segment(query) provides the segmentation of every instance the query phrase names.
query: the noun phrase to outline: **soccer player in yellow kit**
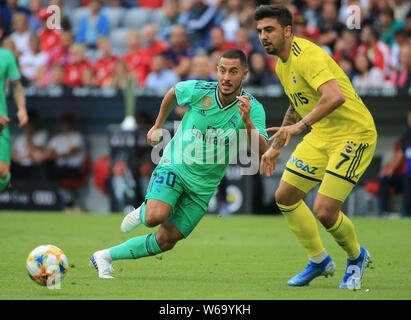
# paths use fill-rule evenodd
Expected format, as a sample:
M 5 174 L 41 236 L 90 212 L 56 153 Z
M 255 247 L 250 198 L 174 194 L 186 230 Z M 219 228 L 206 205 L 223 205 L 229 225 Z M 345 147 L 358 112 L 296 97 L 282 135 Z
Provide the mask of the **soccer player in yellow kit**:
M 305 286 L 316 277 L 334 275 L 335 263 L 326 251 L 319 236 L 315 219 L 311 211 L 303 201 L 303 197 L 316 185 L 320 184 L 313 208 L 316 217 L 345 252 L 347 257 L 347 268 L 339 288 L 360 289 L 364 270 L 371 261 L 370 252 L 359 245 L 354 227 L 349 218 L 340 211 L 343 203 L 371 161 L 376 147 L 377 135 L 373 119 L 369 111 L 355 91 L 347 76 L 326 52 L 312 42 L 293 36 L 291 13 L 283 6 L 270 5 L 258 7 L 254 14 L 260 41 L 268 54 L 278 56 L 276 71 L 290 101 L 290 105 L 284 117 L 281 127 L 274 127 L 266 130 L 277 132 L 269 139 L 274 142 L 261 159 L 260 173 L 271 176 L 282 148 L 288 144 L 292 136 L 310 129 L 289 159 L 275 195 L 276 202 L 300 244 L 305 248 L 310 261 L 305 270 L 288 281 L 289 286 Z

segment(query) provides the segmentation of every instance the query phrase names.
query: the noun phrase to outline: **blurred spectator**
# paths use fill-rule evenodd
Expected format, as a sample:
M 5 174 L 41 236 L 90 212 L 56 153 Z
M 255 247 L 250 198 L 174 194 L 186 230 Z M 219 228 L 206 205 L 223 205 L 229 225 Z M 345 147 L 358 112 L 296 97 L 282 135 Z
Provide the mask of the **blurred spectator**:
M 83 169 L 86 158 L 86 143 L 83 134 L 79 131 L 75 129 L 75 120 L 74 115 L 70 113 L 65 113 L 62 118 L 62 132 L 56 135 L 51 138 L 43 155 L 44 158 L 50 161 L 49 170 L 49 177 L 50 179 L 58 182 L 64 179 L 78 179 L 82 178 L 84 170 Z M 66 206 L 72 206 L 77 200 L 73 194 L 67 190 L 61 190 L 61 195 Z
M 54 180 L 58 180 L 68 178 L 77 178 L 81 177 L 82 167 L 86 154 L 86 147 L 84 137 L 79 131 L 75 129 L 75 120 L 74 115 L 70 113 L 65 113 L 62 118 L 62 132 L 53 136 L 48 143 L 46 153 L 44 157 L 53 160 L 55 165 L 52 169 L 51 176 Z
M 210 43 L 207 50 L 209 53 L 217 49 L 220 53 L 225 50 L 231 48 L 235 48 L 236 46 L 235 44 L 226 40 L 224 32 L 222 28 L 218 26 L 211 28 L 210 37 Z
M 166 59 L 166 66 L 179 76 L 183 80 L 188 74 L 190 70 L 191 63 L 191 59 L 193 55 L 190 44 L 188 43 L 184 27 L 180 25 L 174 25 L 171 32 L 170 37 L 170 47 L 162 53 Z
M 190 73 L 188 79 L 189 80 L 197 80 L 212 81 L 216 81 L 216 78 L 211 75 L 211 67 L 209 57 L 205 54 L 198 54 L 193 57 L 191 67 Z
M 342 37 L 337 40 L 334 47 L 333 59 L 338 63 L 342 56 L 348 57 L 352 61 L 354 61 L 358 53 L 358 39 L 357 34 L 353 31 L 348 29 L 344 29 L 342 33 Z
M 320 34 L 320 30 L 316 27 L 314 28 L 306 26 L 308 25 L 308 21 L 306 17 L 302 15 L 297 15 L 294 20 L 294 35 L 297 37 L 301 37 L 311 41 L 316 42 L 317 39 Z
M 221 53 L 218 49 L 213 49 L 213 50 L 208 52 L 208 56 L 210 57 L 210 72 L 212 77 L 216 79 L 217 79 L 217 67 L 219 62 L 219 58 Z
M 144 86 L 144 83 L 147 72 L 147 68 L 143 61 L 142 50 L 140 33 L 136 30 L 132 29 L 128 33 L 126 38 L 127 50 L 123 58 L 126 64 L 131 76 L 135 77 L 139 86 Z
M 95 87 L 97 87 L 97 85 L 94 71 L 90 68 L 85 68 L 82 70 L 81 77 L 81 82 L 82 82 L 81 86 L 84 87 L 90 88 Z
M 180 12 L 179 0 L 165 0 L 163 4 L 163 9 L 162 9 L 164 17 L 161 20 L 158 26 L 159 31 L 158 35 L 159 39 L 163 40 L 164 41 L 168 41 L 172 26 L 178 23 Z
M 94 65 L 94 70 L 96 77 L 96 85 L 101 87 L 106 80 L 111 76 L 114 70 L 114 66 L 119 59 L 119 58 L 111 53 L 111 44 L 109 38 L 105 37 L 100 37 L 97 41 L 97 49 L 102 55 L 97 61 Z
M 249 35 L 246 29 L 242 27 L 241 27 L 237 29 L 235 36 L 235 41 L 234 43 L 237 48 L 241 50 L 248 56 L 253 50 L 253 46 L 251 42 L 250 41 Z
M 269 2 L 272 4 L 282 5 L 285 6 L 292 14 L 294 18 L 298 13 L 299 8 L 301 9 L 303 8 L 305 4 L 305 0 L 304 1 L 298 0 L 270 0 Z M 295 3 L 296 3 L 296 5 L 292 4 Z M 333 1 L 335 0 L 330 0 Z M 256 1 L 259 2 L 261 1 Z
M 404 21 L 399 21 L 394 19 L 394 12 L 392 8 L 387 5 L 387 6 L 382 9 L 379 14 L 379 23 L 381 27 L 381 34 L 380 39 L 384 42 L 391 47 L 393 46 L 395 42 L 394 35 L 397 31 L 404 28 Z
M 103 87 L 111 87 L 123 90 L 125 88 L 127 84 L 127 80 L 129 76 L 128 68 L 126 62 L 122 60 L 118 60 L 114 65 L 114 69 L 112 73 L 103 83 Z
M 240 22 L 240 26 L 246 30 L 248 34 L 251 43 L 254 50 L 258 50 L 262 52 L 265 52 L 259 40 L 258 35 L 255 24 L 254 16 L 254 12 L 256 8 L 256 2 L 252 0 L 243 1 L 243 8 L 240 14 L 239 18 Z
M 12 28 L 13 32 L 11 33 L 10 37 L 14 42 L 16 46 L 19 56 L 28 51 L 30 51 L 30 47 L 29 40 L 31 33 L 29 26 L 27 15 L 23 13 L 16 13 L 13 17 L 12 24 Z
M 391 67 L 394 71 L 399 69 L 400 67 L 399 57 L 400 51 L 401 46 L 409 44 L 411 44 L 410 37 L 410 35 L 403 29 L 401 29 L 396 32 L 394 36 L 395 40 L 395 42 L 391 50 L 392 55 L 391 66 Z
M 410 153 L 411 145 L 411 110 L 409 110 L 407 116 L 407 130 L 395 144 L 393 157 L 383 170 L 379 174 L 380 179 L 379 182 L 379 191 L 378 195 L 379 199 L 379 216 L 387 216 L 389 209 L 389 204 L 390 188 L 393 187 L 399 191 L 403 191 L 403 196 L 402 215 L 411 217 L 411 151 Z
M 146 82 L 146 88 L 151 89 L 163 89 L 167 90 L 177 83 L 180 79 L 176 73 L 171 70 L 166 68 L 166 62 L 165 58 L 163 54 L 159 53 L 153 57 L 152 64 L 151 68 L 152 70 L 147 77 Z
M 9 37 L 7 37 L 3 39 L 1 45 L 3 48 L 8 50 L 13 53 L 14 57 L 15 57 L 17 62 L 18 62 L 19 56 L 19 54 L 16 47 L 14 41 Z
M 320 45 L 325 45 L 331 48 L 333 48 L 336 41 L 341 35 L 345 25 L 338 21 L 338 9 L 334 3 L 330 2 L 323 3 L 322 11 L 322 15 L 318 23 L 318 28 L 321 34 L 319 37 L 318 41 Z
M 101 0 L 89 0 L 89 5 L 88 5 L 91 10 L 91 12 L 84 15 L 80 20 L 79 25 L 79 29 L 75 38 L 76 43 L 82 43 L 86 44 L 89 48 L 95 48 L 97 43 L 97 39 L 102 36 L 109 36 L 109 23 L 108 19 L 105 14 L 101 10 Z
M 18 0 L 1 0 L 0 3 L 0 20 L 2 24 L 3 30 L 3 37 L 9 36 L 12 31 L 12 20 L 13 16 L 17 13 L 23 13 L 27 15 L 25 16 L 30 16 L 30 11 L 27 9 L 23 7 L 18 5 Z
M 152 71 L 151 67 L 153 58 L 156 54 L 161 53 L 168 49 L 168 43 L 161 41 L 157 38 L 157 29 L 158 31 L 157 25 L 151 23 L 147 23 L 149 24 L 144 25 L 143 29 L 144 47 L 140 52 L 140 56 L 142 60 L 141 73 L 138 75 L 140 76 L 139 83 L 140 85 L 144 86 L 146 77 Z
M 53 64 L 49 72 L 49 76 L 47 78 L 47 82 L 43 85 L 46 86 L 55 86 L 60 87 L 64 86 L 64 68 L 63 66 L 58 64 Z
M 85 50 L 84 46 L 80 44 L 73 44 L 70 49 L 71 62 L 65 67 L 64 84 L 71 87 L 80 87 L 83 85 L 82 78 L 84 69 L 92 69 L 91 63 L 86 59 L 84 54 Z
M 17 13 L 25 13 L 28 17 L 30 14 L 30 13 L 29 9 L 24 6 L 20 5 L 20 0 L 6 0 L 8 8 L 13 16 Z
M 22 134 L 17 137 L 13 144 L 12 153 L 12 167 L 13 177 L 16 179 L 23 179 L 25 180 L 34 179 L 38 180 L 47 178 L 46 164 L 43 157 L 43 154 L 48 142 L 49 135 L 46 129 L 41 129 L 39 125 L 37 112 L 31 111 L 29 114 L 29 120 Z
M 306 5 L 304 9 L 303 10 L 303 14 L 304 16 L 307 20 L 307 27 L 311 29 L 318 28 L 322 13 L 321 9 L 322 1 L 320 0 L 306 0 Z
M 41 9 L 38 15 L 41 23 L 41 29 L 39 33 L 38 34 L 41 40 L 42 51 L 44 51 L 48 53 L 49 54 L 55 50 L 60 46 L 60 32 L 57 30 L 53 29 L 49 29 L 47 26 L 47 20 L 51 15 L 51 13 L 47 13 L 47 9 Z
M 391 57 L 390 48 L 383 42 L 379 38 L 379 33 L 377 29 L 366 24 L 362 29 L 361 36 L 361 44 L 359 47 L 359 52 L 367 54 L 373 66 L 377 67 L 383 72 L 386 77 L 389 75 L 389 68 Z
M 411 88 L 411 44 L 404 44 L 400 49 L 399 59 L 400 67 L 393 73 L 392 80 L 393 85 L 397 88 Z
M 70 62 L 70 49 L 71 47 L 74 43 L 74 37 L 71 31 L 62 31 L 60 38 L 59 45 L 49 52 L 50 62 L 51 65 L 58 64 L 62 65 L 63 67 L 67 66 Z
M 390 209 L 390 196 L 392 191 L 400 192 L 404 192 L 404 175 L 406 167 L 406 163 L 405 158 L 401 149 L 402 142 L 400 137 L 394 145 L 394 153 L 392 158 L 389 162 L 379 174 L 378 202 L 378 216 L 381 217 L 388 216 Z M 411 191 L 411 190 L 407 190 L 407 193 Z
M 43 4 L 42 0 L 30 0 L 29 8 L 30 12 L 30 15 L 28 19 L 29 24 L 31 29 L 34 33 L 38 33 L 41 29 L 41 22 L 38 16 L 39 13 L 43 6 Z
M 223 19 L 220 25 L 224 32 L 226 38 L 228 42 L 235 42 L 235 35 L 237 31 L 240 26 L 240 15 L 243 8 L 242 0 L 227 0 L 224 7 L 219 10 L 223 12 Z
M 355 77 L 355 72 L 353 62 L 349 57 L 343 56 L 339 59 L 338 63 L 341 69 L 343 70 L 350 80 L 352 82 L 354 75 Z
M 210 41 L 210 32 L 211 28 L 215 25 L 214 20 L 216 18 L 218 11 L 218 7 L 214 5 L 209 5 L 203 0 L 192 0 L 189 4 L 189 9 L 181 14 L 179 19 L 179 23 L 185 27 L 189 41 L 195 49 L 200 48 L 204 48 Z M 220 6 L 220 1 L 216 3 Z
M 373 66 L 367 55 L 363 53 L 357 55 L 355 62 L 355 67 L 358 71 L 358 74 L 353 77 L 352 83 L 355 89 L 359 89 L 376 88 L 382 87 L 384 84 L 384 75 L 381 70 Z
M 48 55 L 41 50 L 41 45 L 39 36 L 32 34 L 29 39 L 30 45 L 30 50 L 23 53 L 19 60 L 19 64 L 22 76 L 22 81 L 23 85 L 29 83 L 36 83 L 41 81 L 47 71 Z
M 266 55 L 260 52 L 253 52 L 249 57 L 249 70 L 248 77 L 245 83 L 250 86 L 257 86 L 261 87 L 274 84 L 279 83 L 268 66 L 267 61 Z
M 398 21 L 405 21 L 406 19 L 407 13 L 411 11 L 411 2 L 407 0 L 394 0 L 391 2 L 389 2 L 389 4 L 392 8 L 394 12 L 394 19 Z

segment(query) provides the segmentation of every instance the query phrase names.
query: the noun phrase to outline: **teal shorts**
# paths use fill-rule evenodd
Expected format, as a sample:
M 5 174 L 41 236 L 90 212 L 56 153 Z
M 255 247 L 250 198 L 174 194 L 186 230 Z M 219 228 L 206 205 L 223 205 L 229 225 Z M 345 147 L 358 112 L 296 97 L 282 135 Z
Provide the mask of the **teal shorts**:
M 9 128 L 7 125 L 0 133 L 0 162 L 5 162 L 10 163 L 11 161 L 11 150 L 10 133 Z
M 203 217 L 207 210 L 209 202 L 213 194 L 199 195 L 192 192 L 185 186 L 177 170 L 173 170 L 173 167 L 169 165 L 165 166 L 158 165 L 156 169 L 153 172 L 147 190 L 145 201 L 149 199 L 154 199 L 162 201 L 170 205 L 172 209 L 168 218 L 171 223 L 180 231 L 185 238 L 189 235 Z

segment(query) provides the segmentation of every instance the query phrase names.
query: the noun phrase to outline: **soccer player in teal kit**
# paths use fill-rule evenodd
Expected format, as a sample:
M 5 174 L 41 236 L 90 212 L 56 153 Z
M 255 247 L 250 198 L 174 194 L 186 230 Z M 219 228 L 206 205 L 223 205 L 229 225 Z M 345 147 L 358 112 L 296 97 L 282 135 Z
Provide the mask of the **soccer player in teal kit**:
M 240 129 L 246 130 L 246 139 L 253 153 L 260 156 L 267 150 L 267 136 L 265 124 L 265 112 L 262 105 L 252 96 L 243 90 L 242 85 L 247 76 L 247 58 L 240 49 L 228 49 L 221 54 L 217 68 L 218 82 L 212 82 L 192 80 L 180 82 L 165 95 L 155 124 L 146 137 L 150 145 L 158 143 L 159 133 L 172 109 L 177 105 L 188 105 L 187 111 L 173 139 L 167 144 L 160 162 L 153 173 L 147 191 L 144 203 L 125 217 L 120 228 L 127 234 L 141 224 L 151 227 L 161 225 L 155 233 L 133 238 L 120 245 L 95 252 L 90 259 L 93 266 L 97 269 L 100 278 L 112 278 L 112 261 L 123 259 L 134 259 L 154 255 L 172 249 L 179 240 L 187 238 L 206 212 L 210 200 L 221 180 L 232 157 L 237 155 L 241 146 Z
M 19 120 L 19 126 L 22 127 L 28 122 L 28 118 L 25 103 L 25 96 L 23 88 L 20 81 L 20 74 L 16 60 L 11 52 L 0 47 L 0 114 L 1 118 L 0 135 L 0 193 L 9 185 L 11 177 L 10 171 L 11 153 L 10 131 L 7 125 L 9 122 L 5 93 L 6 81 L 10 82 L 14 98 L 18 109 L 17 116 Z

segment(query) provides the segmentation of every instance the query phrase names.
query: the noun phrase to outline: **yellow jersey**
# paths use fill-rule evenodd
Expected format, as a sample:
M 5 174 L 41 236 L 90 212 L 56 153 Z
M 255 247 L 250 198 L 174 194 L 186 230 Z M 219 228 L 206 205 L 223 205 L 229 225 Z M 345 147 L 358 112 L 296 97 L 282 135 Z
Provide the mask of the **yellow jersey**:
M 317 45 L 303 38 L 294 37 L 289 56 L 285 63 L 279 58 L 276 64 L 276 72 L 292 105 L 301 117 L 304 117 L 314 109 L 321 95 L 317 90 L 321 85 L 330 80 L 335 79 L 346 99 L 345 103 L 323 118 L 312 125 L 312 132 L 321 137 L 343 137 L 352 136 L 356 137 L 371 136 L 376 136 L 376 130 L 373 118 L 371 114 L 361 99 L 355 91 L 350 81 L 345 73 L 329 55 Z

